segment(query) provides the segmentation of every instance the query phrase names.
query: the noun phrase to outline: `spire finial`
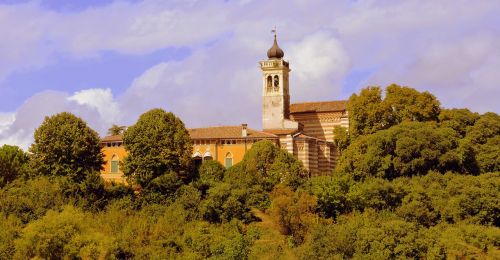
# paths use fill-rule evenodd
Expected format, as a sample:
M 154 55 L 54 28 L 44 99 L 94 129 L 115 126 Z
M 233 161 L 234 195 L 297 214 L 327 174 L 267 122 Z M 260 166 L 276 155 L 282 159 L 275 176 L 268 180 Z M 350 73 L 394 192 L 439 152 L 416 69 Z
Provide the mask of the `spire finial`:
M 268 58 L 273 59 L 281 59 L 284 55 L 284 54 L 283 50 L 279 48 L 277 41 L 277 30 L 275 25 L 274 28 L 271 32 L 274 33 L 274 42 L 272 47 L 268 50 L 267 54 Z

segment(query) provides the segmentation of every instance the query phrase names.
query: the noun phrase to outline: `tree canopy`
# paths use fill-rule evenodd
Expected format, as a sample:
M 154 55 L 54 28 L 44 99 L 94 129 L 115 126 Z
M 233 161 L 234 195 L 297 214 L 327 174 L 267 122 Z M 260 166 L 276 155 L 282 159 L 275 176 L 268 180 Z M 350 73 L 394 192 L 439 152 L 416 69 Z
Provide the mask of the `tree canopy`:
M 460 172 L 468 166 L 467 161 L 464 159 L 459 150 L 459 136 L 453 129 L 444 127 L 439 127 L 436 123 L 430 122 L 425 123 L 421 122 L 406 122 L 385 130 L 379 131 L 370 135 L 361 136 L 357 139 L 345 150 L 340 159 L 336 171 L 351 174 L 357 178 L 363 178 L 369 176 L 374 176 L 392 179 L 396 177 L 419 175 L 425 174 L 430 170 L 435 170 L 443 172 L 452 170 Z
M 266 190 L 271 191 L 274 186 L 279 183 L 283 183 L 291 187 L 296 188 L 307 178 L 307 173 L 301 162 L 295 158 L 288 152 L 279 148 L 275 144 L 270 141 L 265 140 L 257 142 L 252 145 L 251 149 L 246 152 L 242 161 L 231 168 L 227 177 L 231 179 L 230 181 L 246 183 L 244 185 L 253 184 L 261 185 Z
M 16 146 L 4 145 L 0 149 L 0 188 L 11 182 L 17 178 L 22 177 L 26 174 L 29 157 L 23 150 Z
M 108 134 L 111 135 L 118 135 L 123 134 L 126 129 L 126 126 L 121 126 L 114 124 L 108 129 Z
M 57 176 L 67 176 L 78 182 L 84 180 L 88 172 L 99 172 L 104 161 L 102 152 L 101 151 L 99 135 L 93 130 L 80 118 L 68 112 L 64 112 L 45 118 L 42 124 L 35 130 L 34 137 L 34 141 L 29 150 L 32 154 L 33 170 L 38 174 Z
M 141 115 L 137 122 L 126 130 L 123 137 L 125 148 L 129 153 L 124 162 L 124 173 L 132 183 L 136 183 L 142 186 L 143 189 L 154 188 L 163 189 L 162 186 L 167 190 L 171 189 L 164 186 L 172 184 L 171 181 L 177 183 L 181 174 L 188 175 L 190 172 L 192 143 L 189 134 L 181 120 L 172 113 L 159 109 L 153 109 Z
M 385 98 L 382 98 L 382 89 L 379 87 L 368 87 L 361 90 L 359 94 L 353 94 L 349 99 L 347 109 L 349 112 L 350 134 L 354 138 L 361 135 L 370 134 L 380 130 L 389 128 L 405 121 L 437 121 L 440 113 L 440 104 L 436 97 L 428 92 L 421 92 L 409 87 L 403 87 L 393 84 L 385 88 Z

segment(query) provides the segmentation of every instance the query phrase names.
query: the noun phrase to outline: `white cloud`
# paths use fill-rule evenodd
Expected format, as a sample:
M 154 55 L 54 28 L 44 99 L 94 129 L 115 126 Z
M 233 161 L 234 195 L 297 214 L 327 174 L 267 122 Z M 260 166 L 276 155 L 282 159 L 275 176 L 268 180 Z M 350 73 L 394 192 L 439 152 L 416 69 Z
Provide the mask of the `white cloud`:
M 106 129 L 119 120 L 120 111 L 117 103 L 113 100 L 111 90 L 107 89 L 90 89 L 77 92 L 70 96 L 67 93 L 54 91 L 45 91 L 37 94 L 25 101 L 23 105 L 14 113 L 4 113 L 0 114 L 0 145 L 5 144 L 17 145 L 26 150 L 33 141 L 33 135 L 34 131 L 43 121 L 46 116 L 50 116 L 64 111 L 68 111 L 82 118 L 87 122 L 89 126 L 97 131 L 101 134 L 105 134 Z
M 74 101 L 80 105 L 87 106 L 90 108 L 97 110 L 97 111 L 102 119 L 109 124 L 118 121 L 121 117 L 118 104 L 113 100 L 111 89 L 88 89 L 76 92 L 75 94 L 66 99 L 70 101 Z
M 313 100 L 322 96 L 329 97 L 333 94 L 338 94 L 340 91 L 340 81 L 347 72 L 350 66 L 350 59 L 340 42 L 331 35 L 325 32 L 319 32 L 314 34 L 305 36 L 301 41 L 295 44 L 291 44 L 288 49 L 289 57 L 293 71 L 291 78 L 292 82 L 292 93 L 300 97 L 300 99 Z
M 15 113 L 4 112 L 0 112 L 0 135 L 1 135 L 3 131 L 7 130 L 12 124 L 15 120 Z
M 75 13 L 58 13 L 44 9 L 33 3 L 18 5 L 0 6 L 0 33 L 4 40 L 0 41 L 0 79 L 16 71 L 40 67 L 57 60 L 58 55 L 73 58 L 85 58 L 98 56 L 100 51 L 109 50 L 119 53 L 139 55 L 170 47 L 188 47 L 193 53 L 184 60 L 158 63 L 139 75 L 122 95 L 114 97 L 109 89 L 88 89 L 73 93 L 40 93 L 29 99 L 16 112 L 14 121 L 0 119 L 0 141 L 30 135 L 45 115 L 64 110 L 75 112 L 101 133 L 112 123 L 131 124 L 146 110 L 156 107 L 162 107 L 179 115 L 189 127 L 223 124 L 249 123 L 254 128 L 260 128 L 260 115 L 261 75 L 257 64 L 272 44 L 271 27 L 277 25 L 279 42 L 292 69 L 290 85 L 293 101 L 309 101 L 348 98 L 338 93 L 349 93 L 358 89 L 342 89 L 342 80 L 353 70 L 370 70 L 370 77 L 361 82 L 385 86 L 394 82 L 435 93 L 445 106 L 469 107 L 476 111 L 499 110 L 496 99 L 500 94 L 499 82 L 500 36 L 498 29 L 500 4 L 494 1 L 476 2 L 472 5 L 466 1 L 445 2 L 427 1 L 327 1 L 241 1 L 145 1 L 130 3 L 120 2 Z

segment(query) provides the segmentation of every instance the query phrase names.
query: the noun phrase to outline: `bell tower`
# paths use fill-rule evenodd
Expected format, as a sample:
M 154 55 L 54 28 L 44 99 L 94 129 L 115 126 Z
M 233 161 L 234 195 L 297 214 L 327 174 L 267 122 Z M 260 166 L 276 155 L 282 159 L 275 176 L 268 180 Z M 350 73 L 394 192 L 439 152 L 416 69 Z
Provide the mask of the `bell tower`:
M 268 59 L 260 62 L 263 79 L 262 90 L 263 96 L 262 111 L 263 129 L 294 129 L 298 128 L 298 123 L 293 121 L 289 120 L 290 95 L 289 94 L 289 71 L 290 73 L 289 63 L 283 59 L 284 53 L 282 49 L 278 45 L 277 41 L 276 30 L 273 30 L 274 34 L 274 43 L 267 53 Z

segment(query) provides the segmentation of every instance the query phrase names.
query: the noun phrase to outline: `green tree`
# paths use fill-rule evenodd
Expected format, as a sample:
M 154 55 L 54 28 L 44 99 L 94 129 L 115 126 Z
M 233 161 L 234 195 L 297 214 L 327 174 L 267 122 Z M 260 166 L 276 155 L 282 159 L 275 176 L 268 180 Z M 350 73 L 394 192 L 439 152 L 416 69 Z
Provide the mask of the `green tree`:
M 339 126 L 335 126 L 333 131 L 334 141 L 335 144 L 339 152 L 341 152 L 345 150 L 349 146 L 350 142 L 348 129 L 344 127 Z
M 16 179 L 26 174 L 27 168 L 27 164 L 29 160 L 29 156 L 21 149 L 17 146 L 3 145 L 0 149 L 0 188 L 11 182 Z
M 356 179 L 360 179 L 370 176 L 376 176 L 391 179 L 401 176 L 409 176 L 426 174 L 430 170 L 437 170 L 443 172 L 450 170 L 461 171 L 463 164 L 457 150 L 459 146 L 459 141 L 458 134 L 453 130 L 449 128 L 439 128 L 436 123 L 429 122 L 425 123 L 417 122 L 406 122 L 385 130 L 369 135 L 363 136 L 355 140 L 342 155 L 337 166 L 336 170 L 341 173 L 351 173 Z
M 251 218 L 250 208 L 247 202 L 248 198 L 248 190 L 235 188 L 227 183 L 219 183 L 219 184 L 209 189 L 207 198 L 202 203 L 200 207 L 200 211 L 204 219 L 213 223 L 228 222 L 235 218 L 245 221 L 249 221 Z
M 409 87 L 403 87 L 393 84 L 385 88 L 385 98 L 382 100 L 382 91 L 380 87 L 370 87 L 362 89 L 359 95 L 353 94 L 349 99 L 347 109 L 349 112 L 350 133 L 353 138 L 363 135 L 370 134 L 383 129 L 387 129 L 393 126 L 406 121 L 437 121 L 440 112 L 439 101 L 433 95 L 428 92 L 421 92 Z
M 468 127 L 465 139 L 472 148 L 475 155 L 475 161 L 481 172 L 491 172 L 500 170 L 500 158 L 499 154 L 500 148 L 499 149 L 500 137 L 500 117 L 497 113 L 488 112 L 480 117 L 473 126 Z
M 355 138 L 361 135 L 372 133 L 379 130 L 387 128 L 388 122 L 387 122 L 388 113 L 390 113 L 389 108 L 382 107 L 382 92 L 380 87 L 368 87 L 361 90 L 359 95 L 355 94 L 352 94 L 348 101 L 347 107 L 347 111 L 349 111 L 349 127 L 351 136 Z
M 44 215 L 50 209 L 58 210 L 69 201 L 63 194 L 64 187 L 63 181 L 64 177 L 50 178 L 46 176 L 42 176 L 37 178 L 29 179 L 25 181 L 17 180 L 0 190 L 0 212 L 5 216 L 11 215 L 15 216 L 24 223 L 26 223 L 39 218 Z
M 167 192 L 170 196 L 172 191 L 178 184 L 181 177 L 190 174 L 192 142 L 183 122 L 172 113 L 168 113 L 161 109 L 153 109 L 141 115 L 138 121 L 126 130 L 123 138 L 125 147 L 129 154 L 124 161 L 124 173 L 132 183 L 137 183 L 142 187 L 144 191 L 150 190 L 160 192 Z
M 215 160 L 205 160 L 201 165 L 199 169 L 199 177 L 201 181 L 208 183 L 215 183 L 220 182 L 223 180 L 224 176 L 225 168 L 222 164 Z
M 201 165 L 198 170 L 199 175 L 199 179 L 193 184 L 197 187 L 205 196 L 207 190 L 212 187 L 223 181 L 224 175 L 226 168 L 216 160 L 205 160 Z
M 339 215 L 346 213 L 350 210 L 349 204 L 347 196 L 352 185 L 354 185 L 354 181 L 352 177 L 346 174 L 338 175 L 337 174 L 333 176 L 312 177 L 307 186 L 310 191 L 317 199 L 317 205 L 316 212 L 323 217 L 328 218 L 335 218 Z
M 64 112 L 46 118 L 39 128 L 36 129 L 34 135 L 34 142 L 29 149 L 32 154 L 33 170 L 37 174 L 56 176 L 65 176 L 69 177 L 73 180 L 79 182 L 85 179 L 88 172 L 100 171 L 104 162 L 100 144 L 100 139 L 97 133 L 93 130 L 80 118 L 68 112 Z
M 123 134 L 126 129 L 126 126 L 121 126 L 114 124 L 108 129 L 108 134 L 111 135 L 119 135 Z
M 448 127 L 453 129 L 463 137 L 466 135 L 467 129 L 468 127 L 473 126 L 480 117 L 478 113 L 474 113 L 467 109 L 442 109 L 439 115 L 439 121 L 442 127 Z
M 382 103 L 382 106 L 390 108 L 390 118 L 389 122 L 391 125 L 395 125 L 405 121 L 437 121 L 440 111 L 440 103 L 435 96 L 428 92 L 421 92 L 409 87 L 402 87 L 396 84 L 392 84 L 386 87 L 386 95 Z
M 412 192 L 405 196 L 403 200 L 403 205 L 397 209 L 397 214 L 404 218 L 407 222 L 415 222 L 422 225 L 427 227 L 436 225 L 440 217 L 439 212 L 434 209 L 431 200 L 424 190 Z
M 7 217 L 3 216 L 0 216 L 0 259 L 12 259 L 15 252 L 15 246 L 14 242 L 17 237 L 22 229 L 22 224 L 20 220 L 11 215 Z
M 467 129 L 466 137 L 470 139 L 473 144 L 485 144 L 489 139 L 494 137 L 500 135 L 500 117 L 497 113 L 488 112 L 483 115 L 477 120 L 475 124 Z
M 485 144 L 480 145 L 474 149 L 476 149 L 476 161 L 482 173 L 491 172 L 496 172 L 500 171 L 500 135 L 496 136 L 488 139 Z
M 313 212 L 316 207 L 316 198 L 301 190 L 294 191 L 288 187 L 283 187 L 277 186 L 272 193 L 272 203 L 269 210 L 271 215 L 275 222 L 279 225 L 280 231 L 283 235 L 289 235 L 291 238 L 292 245 L 300 245 L 304 240 L 314 220 L 315 216 Z
M 275 144 L 270 141 L 260 141 L 252 145 L 251 149 L 247 151 L 242 161 L 229 169 L 226 179 L 230 182 L 235 183 L 242 187 L 248 188 L 254 185 L 261 185 L 266 191 L 270 192 L 277 183 L 282 183 L 295 189 L 307 180 L 307 173 L 301 162 L 299 161 L 286 151 L 278 148 Z
M 92 226 L 92 222 L 86 214 L 72 207 L 67 207 L 61 212 L 50 211 L 44 217 L 27 225 L 23 230 L 20 238 L 15 241 L 16 247 L 16 252 L 14 258 L 20 259 L 35 258 L 55 259 L 72 258 L 105 258 L 110 254 L 110 250 L 113 240 L 97 230 L 97 228 Z

